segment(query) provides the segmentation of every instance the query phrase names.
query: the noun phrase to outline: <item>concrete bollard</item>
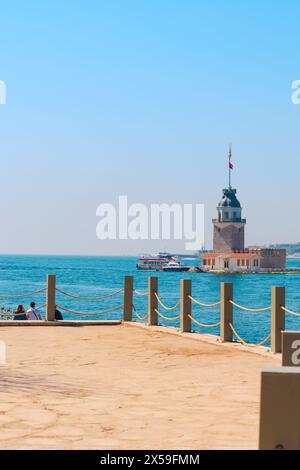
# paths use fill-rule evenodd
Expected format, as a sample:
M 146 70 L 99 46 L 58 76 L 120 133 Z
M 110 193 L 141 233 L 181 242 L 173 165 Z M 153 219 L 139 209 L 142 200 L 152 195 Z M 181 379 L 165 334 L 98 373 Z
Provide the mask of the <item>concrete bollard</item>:
M 220 338 L 222 342 L 232 342 L 233 337 L 233 333 L 229 325 L 230 323 L 233 324 L 233 304 L 229 301 L 233 301 L 233 283 L 221 283 L 221 306 L 220 304 L 221 315 Z
M 125 276 L 124 279 L 124 303 L 123 320 L 126 321 L 132 321 L 132 315 L 133 295 L 133 276 Z
M 53 321 L 55 320 L 55 316 L 56 300 L 55 301 L 56 293 L 56 275 L 47 275 L 47 279 L 46 310 L 46 321 Z
M 282 334 L 282 366 L 295 367 L 300 367 L 300 332 L 296 331 L 283 331 Z
M 180 329 L 182 333 L 187 332 L 191 332 L 191 319 L 190 317 L 192 313 L 192 303 L 190 297 L 192 294 L 192 284 L 191 280 L 181 280 L 180 293 Z
M 158 278 L 156 277 L 149 277 L 148 280 L 148 324 L 151 325 L 157 326 L 158 324 L 158 316 L 157 312 L 158 308 L 158 301 L 156 295 L 158 295 Z
M 293 367 L 271 367 L 263 370 L 261 378 L 261 393 L 260 416 L 259 450 L 300 450 L 300 369 Z
M 285 307 L 285 287 L 272 287 L 271 296 L 271 351 L 274 353 L 281 353 L 281 343 L 282 339 L 281 336 L 282 332 L 285 328 L 285 313 L 281 307 Z

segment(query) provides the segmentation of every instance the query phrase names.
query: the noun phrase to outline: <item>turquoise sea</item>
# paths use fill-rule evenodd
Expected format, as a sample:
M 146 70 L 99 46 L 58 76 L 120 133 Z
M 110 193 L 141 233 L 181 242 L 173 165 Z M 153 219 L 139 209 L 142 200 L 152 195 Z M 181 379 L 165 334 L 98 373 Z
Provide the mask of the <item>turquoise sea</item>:
M 45 286 L 46 274 L 57 274 L 57 287 L 67 292 L 84 297 L 94 297 L 108 294 L 123 288 L 123 275 L 130 274 L 134 275 L 135 289 L 142 291 L 147 291 L 147 279 L 150 274 L 136 270 L 137 257 L 98 257 L 76 256 L 34 256 L 0 255 L 0 295 L 13 295 L 27 293 L 37 290 Z M 271 286 L 286 286 L 286 307 L 300 312 L 300 274 L 269 275 L 265 274 L 255 275 L 223 275 L 188 273 L 152 273 L 159 277 L 159 294 L 163 302 L 169 306 L 175 305 L 179 298 L 180 278 L 192 278 L 193 292 L 193 297 L 207 303 L 219 301 L 220 282 L 234 282 L 234 299 L 237 303 L 254 308 L 260 308 L 270 305 L 270 298 Z M 234 325 L 238 333 L 247 341 L 258 342 L 268 336 L 270 329 L 270 313 L 248 313 L 235 309 L 234 314 Z M 57 304 L 63 307 L 80 312 L 96 312 L 105 309 L 109 309 L 122 303 L 122 294 L 100 301 L 81 301 L 58 294 L 57 299 Z M 201 323 L 216 323 L 219 319 L 219 308 L 207 309 L 194 305 L 193 314 Z M 18 303 L 23 303 L 26 309 L 32 299 L 38 305 L 42 305 L 45 300 L 45 293 L 36 296 L 13 300 L 0 299 L 0 305 L 14 309 Z M 134 296 L 134 303 L 140 315 L 145 315 L 147 311 L 147 297 Z M 300 318 L 287 315 L 287 329 L 300 329 Z M 104 316 L 90 318 L 122 318 L 122 309 Z M 288 260 L 288 267 L 300 267 L 300 259 Z M 205 330 L 194 325 L 195 331 L 209 332 L 215 334 L 219 334 L 218 328 L 211 330 Z M 74 316 L 63 311 L 64 318 L 81 318 L 85 319 L 90 317 Z M 167 312 L 161 311 L 166 315 L 172 317 L 178 315 L 178 310 Z M 160 318 L 161 323 L 177 327 L 179 322 L 170 323 Z

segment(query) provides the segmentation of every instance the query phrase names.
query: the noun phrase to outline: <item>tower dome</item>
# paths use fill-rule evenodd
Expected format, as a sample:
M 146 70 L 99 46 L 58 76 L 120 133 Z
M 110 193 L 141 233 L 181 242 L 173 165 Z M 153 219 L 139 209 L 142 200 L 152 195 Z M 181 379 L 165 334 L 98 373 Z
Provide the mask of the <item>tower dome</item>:
M 217 208 L 218 216 L 218 222 L 240 222 L 242 215 L 242 209 L 241 205 L 236 196 L 236 190 L 230 187 L 223 190 L 223 198 L 219 203 Z
M 236 190 L 231 188 L 227 189 L 224 189 L 223 192 L 223 197 L 218 206 L 219 207 L 224 207 L 241 208 L 240 202 L 238 200 L 236 196 Z

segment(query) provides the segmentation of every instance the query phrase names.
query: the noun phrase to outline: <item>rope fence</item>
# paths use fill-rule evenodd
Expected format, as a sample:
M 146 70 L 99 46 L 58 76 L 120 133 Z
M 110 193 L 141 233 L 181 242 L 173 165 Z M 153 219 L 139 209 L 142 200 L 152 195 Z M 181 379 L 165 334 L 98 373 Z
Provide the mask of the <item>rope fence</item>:
M 255 309 L 246 307 L 238 304 L 230 300 L 230 303 L 237 308 L 241 310 L 250 312 L 257 313 L 268 311 L 272 310 L 271 309 L 271 306 L 263 308 Z
M 158 309 L 154 309 L 156 314 L 160 317 L 167 321 L 176 321 L 180 319 L 180 315 L 179 315 L 175 317 L 169 317 L 164 315 L 160 312 L 159 311 Z
M 189 296 L 189 299 L 194 303 L 202 307 L 211 308 L 218 306 L 221 304 L 221 301 L 220 301 L 213 303 L 205 303 L 195 299 L 191 296 Z
M 14 295 L 2 295 L 1 294 L 0 299 L 15 299 L 22 298 L 31 297 L 47 290 L 47 288 L 42 288 L 40 289 L 30 293 Z
M 97 312 L 80 312 L 65 308 L 61 306 L 57 305 L 58 308 L 65 312 L 66 312 L 70 313 L 74 315 L 85 316 L 99 316 L 105 314 L 114 312 L 123 308 L 124 304 L 122 304 L 113 308 Z
M 148 318 L 148 314 L 147 312 L 144 316 L 139 314 L 139 313 L 134 305 L 132 305 L 133 310 L 136 315 L 138 319 L 142 321 Z
M 293 316 L 300 317 L 300 313 L 295 312 L 282 306 L 281 307 L 282 311 L 284 311 L 284 312 L 289 314 Z
M 221 323 L 220 321 L 214 324 L 206 324 L 202 323 L 195 319 L 192 315 L 188 315 L 189 319 L 194 323 L 199 326 L 208 329 L 210 329 L 218 327 L 222 324 Z
M 64 291 L 58 288 L 56 288 L 56 291 L 65 296 L 76 299 L 76 300 L 87 301 L 98 301 L 113 297 L 123 292 L 124 290 L 123 288 L 113 293 L 105 295 L 98 297 L 82 297 L 71 294 Z
M 251 347 L 257 347 L 262 346 L 268 342 L 271 338 L 271 334 L 261 342 L 256 344 L 249 343 L 247 342 L 243 339 L 241 337 L 237 332 L 232 323 L 229 323 L 229 325 L 233 333 L 240 343 L 246 346 Z
M 180 299 L 176 304 L 176 305 L 172 307 L 168 307 L 160 300 L 159 296 L 155 293 L 155 296 L 158 302 L 164 310 L 171 311 L 172 311 L 178 308 L 180 304 Z
M 148 310 L 147 308 L 147 313 L 143 315 L 138 310 L 136 306 L 133 302 L 133 297 L 132 299 L 132 303 L 130 306 L 130 299 L 128 306 L 129 310 L 133 309 L 132 310 L 136 318 L 141 321 L 145 323 L 148 318 Z M 148 291 L 141 291 L 132 287 L 132 298 L 134 294 L 138 297 L 148 297 Z M 133 287 L 133 277 L 129 283 L 129 287 L 131 284 Z M 132 314 L 129 315 L 129 320 L 132 319 Z M 125 282 L 125 287 L 126 285 L 126 280 Z M 125 313 L 124 315 L 124 320 L 125 318 Z
M 136 295 L 144 297 L 142 296 L 148 296 L 148 292 L 143 292 L 136 290 L 133 291 Z
M 271 287 L 271 305 L 261 308 L 248 307 L 234 301 L 233 284 L 222 282 L 220 286 L 220 301 L 209 303 L 196 299 L 192 294 L 192 279 L 184 279 L 180 280 L 180 297 L 176 304 L 171 306 L 165 303 L 158 294 L 158 277 L 148 277 L 148 291 L 135 289 L 133 276 L 124 276 L 124 287 L 98 296 L 83 296 L 68 292 L 56 286 L 56 275 L 47 275 L 46 287 L 41 288 L 29 293 L 10 295 L 0 295 L 0 299 L 19 299 L 37 296 L 45 292 L 46 301 L 35 309 L 40 310 L 45 309 L 45 322 L 56 320 L 57 309 L 71 316 L 92 317 L 108 315 L 116 312 L 120 312 L 124 322 L 133 321 L 133 315 L 139 321 L 146 322 L 151 326 L 157 326 L 159 318 L 172 323 L 174 327 L 178 328 L 178 322 L 181 333 L 194 333 L 192 325 L 202 328 L 209 329 L 220 328 L 219 337 L 221 342 L 231 342 L 235 340 L 243 345 L 253 347 L 265 346 L 270 340 L 272 353 L 281 353 L 281 334 L 285 329 L 285 318 L 287 314 L 296 317 L 300 317 L 300 313 L 286 307 L 285 302 L 285 287 Z M 236 309 L 242 311 L 254 313 L 270 312 L 271 332 L 263 341 L 253 344 L 240 336 L 235 318 Z M 104 308 L 94 309 L 97 311 L 83 311 L 73 308 L 72 302 L 69 304 L 57 303 L 56 297 L 58 294 L 75 301 L 92 302 L 99 302 L 104 301 Z M 220 319 L 215 322 L 206 321 L 206 317 L 199 318 L 192 312 L 195 306 L 206 308 L 219 308 Z M 11 307 L 5 309 L 0 306 L 0 317 L 2 325 L 6 320 L 15 319 L 22 316 L 27 312 L 14 312 Z M 147 299 L 147 309 L 145 314 L 140 314 L 140 304 L 134 301 L 133 296 Z M 123 300 L 114 306 L 107 301 L 123 294 Z M 172 312 L 179 308 L 179 314 L 169 315 L 160 311 Z M 269 315 L 260 318 L 268 319 Z

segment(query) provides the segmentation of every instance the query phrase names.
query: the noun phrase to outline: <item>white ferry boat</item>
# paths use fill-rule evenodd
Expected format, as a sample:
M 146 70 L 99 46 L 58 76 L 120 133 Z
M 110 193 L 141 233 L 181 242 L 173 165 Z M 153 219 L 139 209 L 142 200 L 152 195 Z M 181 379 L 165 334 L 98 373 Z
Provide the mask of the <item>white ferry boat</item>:
M 157 256 L 144 256 L 140 257 L 139 262 L 136 266 L 138 270 L 151 271 L 162 271 L 163 266 L 167 265 L 170 260 L 170 258 L 161 257 Z
M 155 271 L 178 272 L 184 272 L 190 270 L 190 266 L 185 266 L 180 263 L 168 253 L 159 253 L 158 255 L 148 256 L 144 256 L 140 257 L 139 262 L 136 266 L 138 270 L 149 271 Z
M 190 271 L 191 267 L 190 266 L 182 265 L 181 263 L 173 261 L 171 261 L 162 267 L 162 270 L 165 272 L 185 272 Z

